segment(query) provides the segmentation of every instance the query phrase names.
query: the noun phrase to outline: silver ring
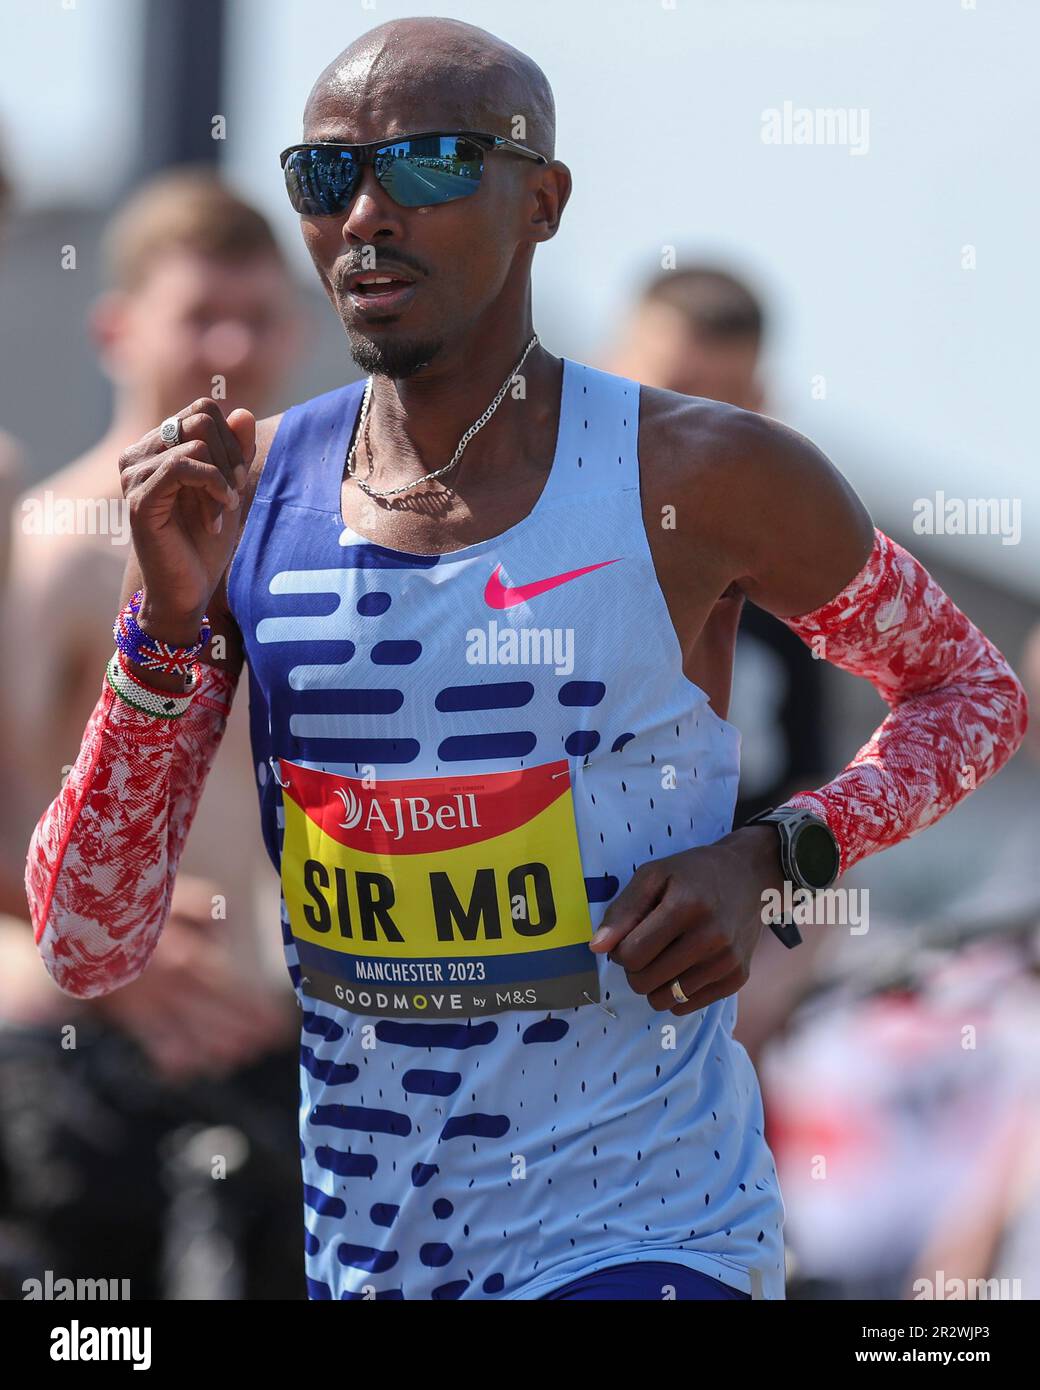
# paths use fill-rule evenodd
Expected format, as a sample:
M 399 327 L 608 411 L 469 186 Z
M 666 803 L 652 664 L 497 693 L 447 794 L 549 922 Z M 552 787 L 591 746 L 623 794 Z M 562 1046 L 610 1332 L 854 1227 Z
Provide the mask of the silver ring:
M 682 1004 L 689 1002 L 688 998 L 683 991 L 678 979 L 671 982 L 671 992 L 677 1003 Z
M 181 421 L 179 417 L 173 416 L 163 421 L 159 431 L 161 439 L 165 447 L 170 448 L 182 441 L 181 429 Z

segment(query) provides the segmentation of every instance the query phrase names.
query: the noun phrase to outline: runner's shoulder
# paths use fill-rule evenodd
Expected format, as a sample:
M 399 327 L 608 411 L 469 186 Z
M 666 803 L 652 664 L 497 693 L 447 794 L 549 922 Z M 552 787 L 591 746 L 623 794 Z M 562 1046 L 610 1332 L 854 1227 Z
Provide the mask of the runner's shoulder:
M 717 401 L 643 385 L 641 391 L 639 454 L 655 473 L 661 471 L 672 474 L 678 482 L 699 492 L 706 488 L 724 491 L 753 479 L 763 484 L 772 476 L 780 480 L 802 470 L 806 475 L 826 462 L 807 438 L 780 422 L 762 414 Z
M 662 516 L 662 506 L 674 506 L 674 534 L 719 572 L 728 575 L 756 603 L 765 599 L 752 576 L 780 572 L 799 555 L 812 554 L 817 571 L 852 573 L 849 557 L 868 554 L 873 540 L 872 520 L 855 492 L 835 466 L 809 439 L 775 419 L 719 402 L 643 386 L 639 438 L 640 472 L 648 518 Z
M 284 413 L 262 418 L 256 422 L 256 448 L 248 471 L 247 484 L 238 511 L 238 534 L 234 550 L 210 604 L 210 616 L 219 615 L 220 619 L 232 627 L 237 626 L 231 613 L 227 596 L 227 581 L 242 541 L 248 514 L 260 480 L 268 454 L 284 414 Z
M 241 509 L 243 525 L 254 496 L 269 453 L 283 421 L 289 409 L 280 413 L 258 420 L 256 426 L 256 450 L 250 470 L 246 492 Z M 330 402 L 336 404 L 346 389 L 356 383 L 348 383 L 323 392 L 304 400 L 289 408 L 297 412 L 305 412 L 309 409 L 326 407 Z
M 269 451 L 285 413 L 285 411 L 256 421 L 256 449 L 250 472 L 248 495 L 251 497 L 255 490 L 255 486 L 263 469 Z
M 655 495 L 687 506 L 688 514 L 701 520 L 710 532 L 783 524 L 785 515 L 794 516 L 808 499 L 849 503 L 854 495 L 835 465 L 803 434 L 771 417 L 713 400 L 642 386 L 639 445 L 643 483 Z
M 239 541 L 270 450 L 285 412 L 256 421 L 256 445 L 253 459 L 249 467 L 247 485 L 239 509 Z

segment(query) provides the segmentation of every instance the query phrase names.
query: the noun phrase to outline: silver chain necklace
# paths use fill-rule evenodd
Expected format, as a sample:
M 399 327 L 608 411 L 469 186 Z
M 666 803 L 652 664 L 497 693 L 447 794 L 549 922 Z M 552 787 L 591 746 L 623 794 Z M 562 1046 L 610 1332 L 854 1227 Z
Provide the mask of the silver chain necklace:
M 390 497 L 442 476 L 458 463 L 470 439 L 484 426 L 494 413 L 533 347 L 539 340 L 537 332 L 531 339 L 515 367 L 506 379 L 493 401 L 483 414 L 463 435 L 452 459 L 448 464 L 433 472 L 427 473 L 409 483 L 390 490 L 380 491 L 373 489 L 356 475 L 354 460 L 358 440 L 367 428 L 367 417 L 374 378 L 370 377 L 367 383 L 355 436 L 347 456 L 346 473 L 370 496 L 376 498 Z

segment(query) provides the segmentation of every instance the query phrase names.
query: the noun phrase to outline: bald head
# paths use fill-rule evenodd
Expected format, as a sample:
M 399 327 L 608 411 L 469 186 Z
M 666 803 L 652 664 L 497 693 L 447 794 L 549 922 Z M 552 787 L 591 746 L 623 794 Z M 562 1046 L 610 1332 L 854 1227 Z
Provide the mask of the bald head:
M 543 72 L 529 57 L 481 28 L 452 19 L 431 17 L 391 20 L 363 34 L 324 69 L 311 90 L 304 113 L 304 139 L 334 139 L 359 143 L 435 128 L 480 130 L 516 140 L 552 159 L 555 154 L 555 106 L 551 88 Z
M 570 170 L 555 158 L 555 106 L 547 78 L 530 58 L 482 29 L 450 18 L 411 18 L 386 22 L 360 36 L 323 71 L 307 98 L 302 139 L 305 143 L 379 144 L 418 134 L 481 132 L 523 145 L 543 156 L 546 162 L 530 160 L 507 148 L 480 163 L 479 178 L 447 198 L 413 205 L 396 197 L 379 170 L 362 168 L 341 211 L 331 214 L 301 214 L 301 229 L 309 254 L 350 338 L 353 360 L 366 371 L 400 380 L 425 372 L 438 356 L 486 360 L 489 342 L 507 343 L 519 350 L 531 338 L 531 266 L 536 247 L 555 236 L 572 188 Z M 402 272 L 413 284 L 408 290 L 358 291 L 351 279 L 360 271 Z M 424 164 L 421 156 L 401 176 L 422 190 Z

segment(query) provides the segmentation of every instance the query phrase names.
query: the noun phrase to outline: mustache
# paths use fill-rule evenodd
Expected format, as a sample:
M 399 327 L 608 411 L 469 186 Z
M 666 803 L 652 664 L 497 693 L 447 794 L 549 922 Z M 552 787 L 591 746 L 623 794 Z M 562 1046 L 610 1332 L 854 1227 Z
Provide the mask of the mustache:
M 396 270 L 406 271 L 417 279 L 426 278 L 427 273 L 425 269 L 412 259 L 397 255 L 391 258 L 386 258 L 381 255 L 377 255 L 375 266 L 367 265 L 360 259 L 350 263 L 342 263 L 337 265 L 331 278 L 334 288 L 338 291 L 343 291 L 349 278 L 354 275 L 365 273 L 390 275 Z

